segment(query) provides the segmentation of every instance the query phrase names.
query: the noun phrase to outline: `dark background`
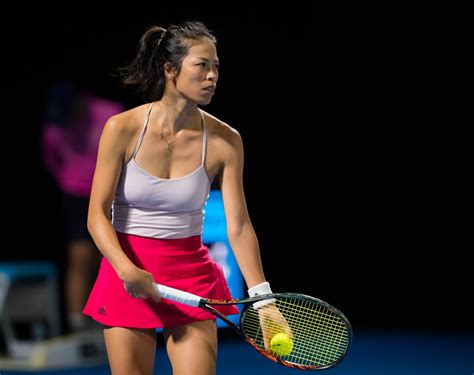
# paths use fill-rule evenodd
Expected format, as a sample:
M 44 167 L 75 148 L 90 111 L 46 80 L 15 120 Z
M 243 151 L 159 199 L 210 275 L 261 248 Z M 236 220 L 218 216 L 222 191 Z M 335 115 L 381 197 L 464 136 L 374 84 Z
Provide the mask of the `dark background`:
M 260 242 L 266 275 L 275 291 L 292 291 L 314 295 L 342 309 L 356 328 L 393 329 L 428 329 L 473 331 L 472 289 L 473 211 L 472 142 L 453 116 L 447 120 L 448 109 L 429 102 L 436 94 L 428 91 L 438 83 L 445 85 L 447 77 L 439 71 L 429 87 L 423 86 L 423 80 L 436 69 L 425 62 L 424 50 L 437 36 L 436 31 L 416 33 L 409 17 L 400 19 L 386 9 L 320 9 L 308 3 L 282 7 L 231 3 L 216 8 L 207 4 L 189 7 L 143 5 L 135 9 L 117 8 L 110 14 L 71 8 L 36 18 L 34 11 L 17 20 L 4 37 L 5 88 L 3 174 L 6 191 L 4 231 L 17 245 L 2 249 L 2 260 L 53 260 L 62 266 L 64 259 L 57 188 L 42 164 L 38 146 L 46 91 L 51 83 L 62 78 L 72 79 L 101 95 L 120 101 L 129 107 L 142 103 L 139 97 L 121 85 L 114 72 L 133 58 L 137 43 L 145 28 L 155 24 L 165 26 L 191 19 L 204 21 L 217 36 L 221 69 L 218 93 L 205 109 L 240 131 L 245 144 L 245 187 L 250 214 Z

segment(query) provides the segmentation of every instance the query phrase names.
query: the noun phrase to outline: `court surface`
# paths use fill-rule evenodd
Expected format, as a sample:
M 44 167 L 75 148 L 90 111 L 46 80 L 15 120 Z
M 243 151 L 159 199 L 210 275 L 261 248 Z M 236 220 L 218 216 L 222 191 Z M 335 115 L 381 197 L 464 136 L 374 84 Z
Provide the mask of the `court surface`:
M 424 332 L 359 332 L 355 329 L 353 343 L 347 356 L 337 367 L 320 372 L 335 375 L 413 375 L 438 375 L 463 374 L 472 375 L 474 371 L 474 334 Z M 217 370 L 217 375 L 235 375 L 270 374 L 274 375 L 304 373 L 297 370 L 285 368 L 266 359 L 254 351 L 249 345 L 226 332 L 220 340 Z M 100 366 L 39 372 L 23 372 L 0 369 L 0 375 L 20 374 L 43 375 L 61 374 L 70 375 L 100 375 L 111 374 L 106 364 Z M 155 374 L 169 375 L 173 374 L 164 349 L 161 344 L 158 348 Z

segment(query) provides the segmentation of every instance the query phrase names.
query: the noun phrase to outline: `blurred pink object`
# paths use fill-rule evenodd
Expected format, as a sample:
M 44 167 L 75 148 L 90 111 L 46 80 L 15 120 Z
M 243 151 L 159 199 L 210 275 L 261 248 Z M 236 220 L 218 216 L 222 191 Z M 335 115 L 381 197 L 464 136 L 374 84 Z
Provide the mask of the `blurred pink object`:
M 96 162 L 98 145 L 102 130 L 108 118 L 124 110 L 122 105 L 114 101 L 94 96 L 85 92 L 79 92 L 71 106 L 69 115 L 65 123 L 59 123 L 49 118 L 44 125 L 41 143 L 43 157 L 46 167 L 54 177 L 59 187 L 65 192 L 75 196 L 84 197 L 89 197 Z

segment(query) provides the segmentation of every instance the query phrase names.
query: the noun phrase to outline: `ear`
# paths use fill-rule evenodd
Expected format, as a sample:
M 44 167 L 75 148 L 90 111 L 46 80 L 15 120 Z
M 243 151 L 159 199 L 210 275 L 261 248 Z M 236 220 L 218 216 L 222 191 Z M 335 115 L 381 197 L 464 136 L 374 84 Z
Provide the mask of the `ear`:
M 168 64 L 165 64 L 164 69 L 165 75 L 167 79 L 168 80 L 175 81 L 177 74 L 175 70 L 171 68 Z

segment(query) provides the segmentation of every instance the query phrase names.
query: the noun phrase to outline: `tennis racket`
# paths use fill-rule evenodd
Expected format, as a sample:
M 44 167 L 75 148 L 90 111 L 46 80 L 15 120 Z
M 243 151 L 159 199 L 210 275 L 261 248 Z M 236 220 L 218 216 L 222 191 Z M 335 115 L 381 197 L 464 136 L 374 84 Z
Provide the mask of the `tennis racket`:
M 274 293 L 241 299 L 234 299 L 224 300 L 203 298 L 193 294 L 155 283 L 155 287 L 163 298 L 187 305 L 201 308 L 213 314 L 222 320 L 256 350 L 265 357 L 284 366 L 301 370 L 321 370 L 333 367 L 343 359 L 347 352 L 352 339 L 352 328 L 347 318 L 337 309 L 322 300 L 306 295 L 294 293 Z M 239 327 L 212 306 L 242 304 Z M 283 352 L 275 349 L 272 338 L 282 333 L 286 340 L 282 343 L 287 347 Z M 253 305 L 259 301 L 269 302 L 256 310 Z

